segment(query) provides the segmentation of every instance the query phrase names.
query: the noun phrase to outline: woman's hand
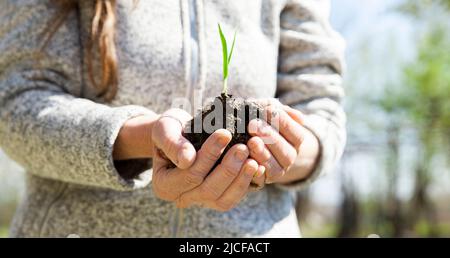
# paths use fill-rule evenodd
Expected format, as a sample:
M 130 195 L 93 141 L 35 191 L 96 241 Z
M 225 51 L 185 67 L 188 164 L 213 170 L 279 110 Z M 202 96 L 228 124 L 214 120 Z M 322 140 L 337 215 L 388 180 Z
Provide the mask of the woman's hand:
M 149 158 L 153 156 L 152 149 L 153 149 L 153 145 L 151 137 L 152 133 L 153 126 L 158 117 L 154 112 L 153 114 L 138 116 L 130 119 L 126 121 L 120 130 L 118 135 L 114 144 L 113 152 L 113 156 L 114 160 L 125 160 L 130 159 Z
M 240 144 L 234 146 L 227 152 L 222 161 L 208 176 L 208 174 L 231 140 L 231 133 L 223 128 L 213 133 L 206 141 L 198 152 L 194 164 L 188 168 L 172 167 L 171 162 L 163 155 L 161 151 L 155 151 L 152 183 L 155 194 L 162 199 L 175 202 L 179 208 L 185 208 L 193 205 L 197 205 L 221 211 L 226 211 L 231 209 L 240 202 L 249 190 L 249 186 L 254 176 L 258 171 L 259 168 L 257 162 L 248 158 L 249 151 L 246 145 Z
M 196 151 L 193 145 L 182 135 L 183 129 L 185 124 L 192 119 L 192 116 L 184 110 L 174 108 L 165 112 L 158 118 L 153 126 L 152 135 L 152 141 L 155 148 L 161 150 L 168 159 L 176 166 L 181 169 L 186 169 L 192 165 L 196 157 Z
M 311 173 L 315 166 L 319 153 L 319 144 L 317 139 L 309 130 L 302 126 L 302 113 L 287 106 L 271 105 L 266 108 L 269 123 L 277 126 L 272 126 L 262 120 L 252 120 L 249 124 L 249 131 L 252 137 L 247 144 L 250 150 L 250 156 L 266 168 L 266 183 L 288 183 L 306 178 Z
M 183 110 L 179 109 L 171 109 L 160 115 L 155 114 L 139 116 L 128 120 L 122 127 L 114 144 L 113 157 L 116 160 L 120 160 L 144 158 L 150 158 L 154 156 L 153 149 L 155 147 L 162 150 L 170 160 L 180 168 L 186 168 L 192 165 L 195 159 L 196 151 L 190 142 L 182 136 L 182 128 L 186 122 L 192 119 L 192 116 Z

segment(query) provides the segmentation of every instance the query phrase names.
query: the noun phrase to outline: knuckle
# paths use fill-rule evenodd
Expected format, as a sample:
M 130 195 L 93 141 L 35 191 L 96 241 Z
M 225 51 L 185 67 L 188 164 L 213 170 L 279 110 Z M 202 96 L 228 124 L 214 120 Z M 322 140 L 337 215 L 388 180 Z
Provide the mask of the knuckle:
M 221 152 L 215 148 L 213 147 L 209 148 L 207 148 L 203 150 L 203 155 L 204 159 L 210 162 L 215 162 L 220 158 L 221 154 Z
M 233 167 L 234 166 L 228 163 L 222 163 L 221 166 L 224 176 L 228 178 L 234 178 L 238 175 L 239 171 Z
M 203 177 L 199 175 L 199 174 L 192 171 L 191 171 L 183 178 L 185 178 L 185 182 L 187 185 L 192 187 L 200 185 L 203 181 Z
M 207 184 L 203 184 L 199 189 L 201 197 L 208 200 L 216 200 L 220 197 L 220 193 L 216 191 L 213 187 L 211 187 Z
M 276 168 L 278 169 L 273 169 L 273 170 L 269 172 L 272 172 L 268 174 L 267 177 L 268 182 L 272 182 L 278 179 L 284 175 L 285 174 L 285 170 L 281 168 Z

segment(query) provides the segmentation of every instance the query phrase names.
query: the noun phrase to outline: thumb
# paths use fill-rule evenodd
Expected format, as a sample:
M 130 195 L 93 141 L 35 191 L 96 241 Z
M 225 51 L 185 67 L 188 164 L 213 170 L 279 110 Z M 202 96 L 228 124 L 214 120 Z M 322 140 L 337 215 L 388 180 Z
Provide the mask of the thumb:
M 195 160 L 196 155 L 196 151 L 194 147 L 187 139 L 182 136 L 182 125 L 176 118 L 162 115 L 158 120 L 152 133 L 152 139 L 156 147 L 160 149 L 170 161 L 172 161 L 175 165 L 181 169 L 185 169 L 191 166 Z

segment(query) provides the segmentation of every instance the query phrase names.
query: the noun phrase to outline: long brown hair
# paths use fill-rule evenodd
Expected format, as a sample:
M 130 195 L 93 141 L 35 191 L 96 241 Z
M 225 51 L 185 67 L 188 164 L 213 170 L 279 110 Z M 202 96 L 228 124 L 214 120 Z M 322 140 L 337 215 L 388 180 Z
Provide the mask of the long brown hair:
M 116 0 L 93 0 L 94 10 L 90 33 L 90 37 L 86 43 L 87 48 L 85 54 L 88 74 L 90 82 L 93 84 L 97 91 L 97 96 L 102 98 L 110 102 L 116 95 L 118 87 L 118 64 L 115 41 L 116 32 L 115 28 L 116 22 Z M 43 49 L 46 47 L 54 34 L 67 18 L 69 14 L 77 9 L 79 0 L 50 0 L 57 6 L 58 10 L 54 18 L 50 20 L 48 28 L 44 33 L 43 38 L 44 40 Z M 100 71 L 95 71 L 93 63 L 93 53 L 94 49 L 98 52 Z M 133 0 L 133 4 L 137 5 L 137 0 Z

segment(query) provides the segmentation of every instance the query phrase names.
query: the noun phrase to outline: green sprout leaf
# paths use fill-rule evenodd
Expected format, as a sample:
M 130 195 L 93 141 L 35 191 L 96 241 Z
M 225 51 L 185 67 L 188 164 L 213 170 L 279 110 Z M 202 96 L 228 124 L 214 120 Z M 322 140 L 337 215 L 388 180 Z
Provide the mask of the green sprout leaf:
M 223 89 L 222 93 L 226 95 L 227 95 L 227 86 L 228 70 L 231 59 L 233 52 L 235 44 L 236 37 L 237 31 L 235 31 L 233 40 L 231 48 L 229 55 L 228 56 L 228 51 L 227 42 L 220 25 L 219 23 L 218 26 L 221 41 L 222 45 L 223 61 Z
M 227 66 L 229 66 L 233 52 L 235 44 L 236 37 L 237 31 L 235 31 L 233 39 L 232 45 L 228 58 L 227 62 L 228 62 Z
M 224 35 L 221 28 L 220 24 L 218 24 L 219 32 L 221 40 L 222 45 L 223 59 L 223 80 L 226 80 L 228 75 L 228 55 L 227 51 L 228 51 L 227 47 L 227 43 Z

